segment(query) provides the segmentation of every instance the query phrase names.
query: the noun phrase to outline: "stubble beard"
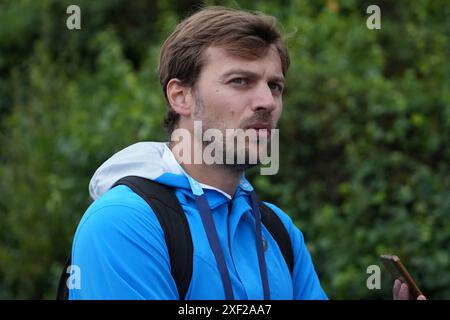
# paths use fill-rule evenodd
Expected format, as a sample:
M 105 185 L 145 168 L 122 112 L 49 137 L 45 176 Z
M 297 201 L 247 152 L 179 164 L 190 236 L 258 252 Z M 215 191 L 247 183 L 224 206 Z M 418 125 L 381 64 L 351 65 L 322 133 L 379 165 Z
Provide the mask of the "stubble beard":
M 261 159 L 259 157 L 258 148 L 261 148 L 263 144 L 260 141 L 258 137 L 256 141 L 248 141 L 251 139 L 245 139 L 245 145 L 240 146 L 231 139 L 227 141 L 226 128 L 223 122 L 220 128 L 209 119 L 200 117 L 205 113 L 206 108 L 202 98 L 200 96 L 199 92 L 195 89 L 194 91 L 195 107 L 193 114 L 193 121 L 202 121 L 202 129 L 201 136 L 193 136 L 202 145 L 202 152 L 207 145 L 216 144 L 218 150 L 223 150 L 222 154 L 223 154 L 222 164 L 213 164 L 218 166 L 222 166 L 232 171 L 242 172 L 257 166 L 261 163 Z M 222 132 L 223 141 L 203 141 L 204 132 L 209 129 L 216 129 Z M 270 119 L 270 114 L 266 113 L 265 114 L 261 113 L 256 120 L 265 120 Z M 253 148 L 251 152 L 256 152 L 256 161 L 250 161 L 250 148 Z M 267 149 L 271 151 L 271 140 L 269 136 L 266 142 Z M 232 161 L 228 160 L 227 157 L 231 158 Z

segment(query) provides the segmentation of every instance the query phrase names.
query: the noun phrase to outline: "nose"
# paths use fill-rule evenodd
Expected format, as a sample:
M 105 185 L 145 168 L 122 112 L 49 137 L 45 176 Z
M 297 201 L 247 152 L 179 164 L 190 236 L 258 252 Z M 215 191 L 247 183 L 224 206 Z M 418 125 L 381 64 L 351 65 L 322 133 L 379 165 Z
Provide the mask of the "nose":
M 266 110 L 271 112 L 272 111 L 277 108 L 277 102 L 274 96 L 272 91 L 268 85 L 267 83 L 263 83 L 259 85 L 255 89 L 252 104 L 252 110 L 255 111 L 259 111 Z

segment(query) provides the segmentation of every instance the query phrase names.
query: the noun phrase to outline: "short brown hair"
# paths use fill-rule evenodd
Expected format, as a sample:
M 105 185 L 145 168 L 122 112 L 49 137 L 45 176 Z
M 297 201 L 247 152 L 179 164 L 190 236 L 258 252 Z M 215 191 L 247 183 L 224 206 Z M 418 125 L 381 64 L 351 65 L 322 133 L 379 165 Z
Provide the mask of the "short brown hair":
M 254 59 L 264 56 L 271 45 L 274 44 L 280 56 L 283 74 L 285 75 L 290 63 L 288 53 L 277 27 L 277 21 L 274 17 L 255 12 L 251 12 L 218 6 L 211 6 L 202 9 L 184 20 L 176 27 L 174 31 L 166 40 L 162 46 L 160 54 L 159 73 L 160 81 L 165 97 L 168 103 L 166 90 L 168 82 L 174 78 L 178 78 L 184 85 L 194 87 L 204 64 L 203 53 L 210 45 L 216 45 L 225 49 L 231 54 L 250 59 Z M 164 126 L 169 134 L 171 134 L 180 116 L 169 106 L 169 110 L 164 121 Z

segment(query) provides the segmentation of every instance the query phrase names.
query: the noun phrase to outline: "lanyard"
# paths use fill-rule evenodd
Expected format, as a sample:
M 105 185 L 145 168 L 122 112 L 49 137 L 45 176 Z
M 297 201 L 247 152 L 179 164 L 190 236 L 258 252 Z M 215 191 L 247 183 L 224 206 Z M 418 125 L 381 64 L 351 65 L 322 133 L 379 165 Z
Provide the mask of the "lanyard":
M 221 277 L 225 293 L 225 299 L 230 300 L 234 300 L 230 277 L 222 249 L 221 248 L 217 232 L 210 209 L 204 194 L 196 195 L 196 203 L 199 210 L 204 228 L 206 232 L 210 247 L 213 252 Z M 252 211 L 256 224 L 257 246 L 257 250 L 259 266 L 263 288 L 264 296 L 265 301 L 270 299 L 270 296 L 266 265 L 263 248 L 261 230 L 261 218 L 256 193 L 252 190 L 250 194 L 252 205 Z
M 256 224 L 257 246 L 257 251 L 259 264 L 260 272 L 263 288 L 264 296 L 264 300 L 270 300 L 270 293 L 268 283 L 266 264 L 264 254 L 262 238 L 261 223 L 261 217 L 256 193 L 252 190 L 250 193 L 252 204 L 252 210 L 255 220 Z
M 216 262 L 218 266 L 224 288 L 226 300 L 234 300 L 230 277 L 226 264 L 223 252 L 220 246 L 220 244 L 210 209 L 204 195 L 196 196 L 196 202 L 200 213 L 204 228 L 206 232 L 210 246 L 212 250 L 215 257 Z

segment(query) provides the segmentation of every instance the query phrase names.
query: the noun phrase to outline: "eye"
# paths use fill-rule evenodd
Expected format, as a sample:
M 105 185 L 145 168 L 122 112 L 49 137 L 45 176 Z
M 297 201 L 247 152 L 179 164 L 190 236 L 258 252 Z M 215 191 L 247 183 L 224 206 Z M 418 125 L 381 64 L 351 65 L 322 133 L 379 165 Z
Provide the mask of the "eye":
M 248 83 L 248 81 L 244 78 L 238 77 L 240 78 L 234 78 L 229 81 L 230 83 L 238 85 L 244 85 Z
M 270 89 L 273 90 L 275 90 L 281 93 L 283 90 L 283 86 L 277 83 L 270 83 L 268 84 Z

